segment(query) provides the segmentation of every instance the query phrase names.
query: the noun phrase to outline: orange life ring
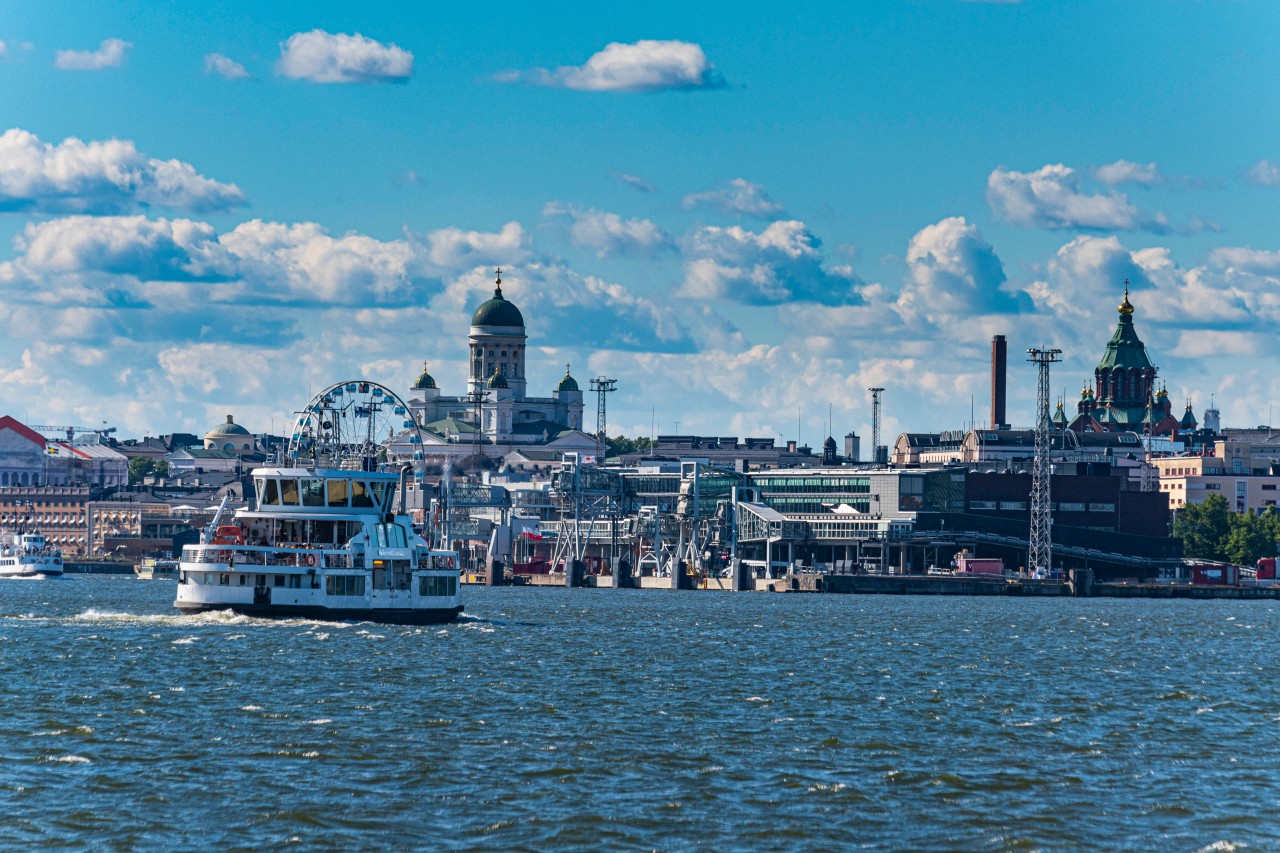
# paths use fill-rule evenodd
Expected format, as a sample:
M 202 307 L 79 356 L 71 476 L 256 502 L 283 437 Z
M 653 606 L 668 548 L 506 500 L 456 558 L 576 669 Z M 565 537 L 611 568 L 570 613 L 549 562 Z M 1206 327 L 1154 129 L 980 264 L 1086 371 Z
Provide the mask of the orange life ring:
M 307 554 L 305 557 L 305 564 L 308 566 L 315 566 L 315 556 L 312 554 Z

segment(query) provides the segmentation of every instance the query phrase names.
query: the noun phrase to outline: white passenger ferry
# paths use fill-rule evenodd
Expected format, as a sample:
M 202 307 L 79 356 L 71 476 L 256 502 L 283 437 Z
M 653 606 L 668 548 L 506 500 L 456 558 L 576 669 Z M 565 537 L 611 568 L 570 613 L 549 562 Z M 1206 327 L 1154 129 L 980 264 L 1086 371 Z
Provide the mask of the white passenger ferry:
M 413 530 L 409 516 L 393 511 L 398 475 L 378 472 L 288 467 L 258 469 L 253 472 L 258 506 L 235 513 L 235 525 L 210 526 L 199 544 L 184 546 L 175 607 L 185 612 L 230 610 L 247 615 L 422 624 L 452 621 L 461 613 L 457 554 L 433 548 Z M 408 470 L 399 476 L 402 488 Z
M 64 568 L 60 550 L 47 541 L 45 536 L 37 532 L 21 532 L 13 534 L 0 546 L 0 577 L 11 577 L 62 576 Z

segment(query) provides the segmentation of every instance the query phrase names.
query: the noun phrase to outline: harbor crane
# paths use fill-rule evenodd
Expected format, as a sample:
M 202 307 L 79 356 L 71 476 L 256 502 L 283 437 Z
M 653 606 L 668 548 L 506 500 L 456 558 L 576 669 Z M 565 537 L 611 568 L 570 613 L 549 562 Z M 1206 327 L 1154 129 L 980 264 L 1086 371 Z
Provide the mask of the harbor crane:
M 58 432 L 65 432 L 66 442 L 71 442 L 76 433 L 94 433 L 103 439 L 116 432 L 118 428 L 112 427 L 107 428 L 60 425 L 29 425 L 31 429 L 41 433 Z

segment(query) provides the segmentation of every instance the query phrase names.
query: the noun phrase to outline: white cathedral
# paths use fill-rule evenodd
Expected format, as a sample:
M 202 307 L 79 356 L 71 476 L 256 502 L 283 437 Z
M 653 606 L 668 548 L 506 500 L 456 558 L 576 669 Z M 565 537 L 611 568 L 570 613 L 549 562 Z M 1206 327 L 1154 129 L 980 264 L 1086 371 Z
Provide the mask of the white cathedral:
M 503 296 L 499 269 L 493 297 L 479 306 L 472 317 L 469 335 L 470 368 L 466 396 L 443 396 L 426 366 L 410 390 L 406 405 L 426 433 L 423 450 L 426 457 L 457 457 L 469 455 L 478 449 L 490 456 L 526 449 L 595 453 L 597 440 L 583 431 L 583 393 L 568 368 L 550 397 L 526 397 L 526 335 L 524 318 L 517 306 Z

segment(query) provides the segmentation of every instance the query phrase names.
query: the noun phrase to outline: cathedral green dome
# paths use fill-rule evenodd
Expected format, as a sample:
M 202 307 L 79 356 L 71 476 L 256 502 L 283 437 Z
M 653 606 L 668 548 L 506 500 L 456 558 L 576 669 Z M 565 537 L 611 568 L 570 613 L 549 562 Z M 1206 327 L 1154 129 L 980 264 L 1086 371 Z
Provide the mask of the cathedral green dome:
M 501 289 L 500 272 L 495 283 L 494 297 L 480 305 L 475 312 L 471 322 L 471 326 L 494 326 L 521 327 L 525 325 L 522 314 L 514 304 L 504 298 Z
M 557 387 L 557 391 L 561 393 L 568 392 L 576 392 L 580 390 L 579 386 L 575 379 L 570 374 L 569 369 L 569 365 L 566 364 L 566 372 L 560 381 Z
M 495 369 L 494 374 L 488 379 L 486 384 L 488 388 L 495 389 L 506 389 L 509 387 L 507 381 L 503 375 Z
M 434 379 L 429 373 L 427 369 L 427 363 L 424 362 L 422 372 L 412 387 L 413 390 L 436 389 L 437 385 Z

